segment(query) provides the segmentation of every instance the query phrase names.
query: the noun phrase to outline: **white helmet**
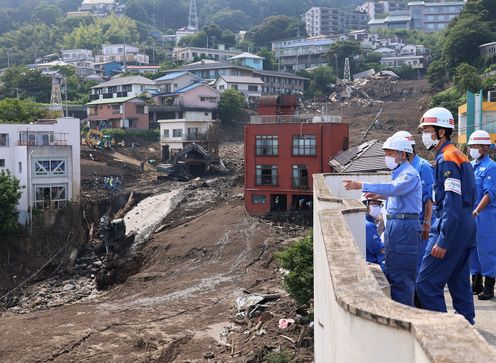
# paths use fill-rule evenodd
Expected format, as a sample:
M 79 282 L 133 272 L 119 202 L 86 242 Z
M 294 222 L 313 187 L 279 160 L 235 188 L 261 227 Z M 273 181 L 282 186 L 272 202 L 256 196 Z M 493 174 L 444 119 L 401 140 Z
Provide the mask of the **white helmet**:
M 425 112 L 421 119 L 421 122 L 418 128 L 422 128 L 424 126 L 435 126 L 450 129 L 455 129 L 455 123 L 454 118 L 451 112 L 445 108 L 441 107 L 432 108 Z
M 411 154 L 413 153 L 413 149 L 410 141 L 404 137 L 389 137 L 384 143 L 382 148 L 385 150 L 387 149 L 390 150 L 394 150 L 402 152 L 410 153 Z
M 477 130 L 472 133 L 469 139 L 468 144 L 469 145 L 490 145 L 492 144 L 491 139 L 489 133 L 483 130 Z
M 403 137 L 409 140 L 412 146 L 416 144 L 414 139 L 412 135 L 409 132 L 405 131 L 399 131 L 392 135 L 392 138 L 401 137 Z

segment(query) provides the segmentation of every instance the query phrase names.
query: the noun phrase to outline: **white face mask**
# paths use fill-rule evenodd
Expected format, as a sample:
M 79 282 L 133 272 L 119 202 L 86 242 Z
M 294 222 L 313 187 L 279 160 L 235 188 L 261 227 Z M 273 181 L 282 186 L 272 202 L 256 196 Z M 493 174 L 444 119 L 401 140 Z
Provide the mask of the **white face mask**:
M 436 146 L 439 142 L 439 140 L 434 140 L 433 141 L 432 136 L 434 133 L 424 132 L 422 134 L 422 141 L 425 147 L 429 150 Z
M 470 148 L 469 152 L 471 157 L 472 157 L 472 159 L 476 160 L 480 158 L 481 156 L 481 154 L 479 150 L 480 149 Z
M 387 167 L 391 170 L 393 170 L 399 165 L 396 161 L 396 158 L 391 156 L 385 156 L 385 163 Z
M 382 210 L 381 206 L 377 205 L 370 205 L 369 208 L 369 215 L 375 219 L 377 219 L 381 213 Z

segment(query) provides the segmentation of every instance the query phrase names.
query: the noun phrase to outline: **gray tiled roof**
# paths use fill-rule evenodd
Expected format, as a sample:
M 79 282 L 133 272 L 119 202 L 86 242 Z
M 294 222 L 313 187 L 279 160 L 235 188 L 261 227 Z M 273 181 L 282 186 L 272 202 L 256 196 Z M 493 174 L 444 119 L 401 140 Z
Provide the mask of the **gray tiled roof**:
M 372 140 L 343 152 L 329 161 L 329 165 L 338 173 L 346 173 L 369 172 L 375 171 L 388 170 L 384 162 L 384 152 L 382 148 L 382 143 L 377 140 Z

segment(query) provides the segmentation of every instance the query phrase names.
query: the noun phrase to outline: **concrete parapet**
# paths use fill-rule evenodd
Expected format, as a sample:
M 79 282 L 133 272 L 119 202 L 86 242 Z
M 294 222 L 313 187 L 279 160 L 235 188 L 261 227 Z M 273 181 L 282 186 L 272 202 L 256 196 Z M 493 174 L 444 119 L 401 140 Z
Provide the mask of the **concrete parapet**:
M 388 290 L 378 280 L 367 264 L 360 247 L 365 241 L 358 241 L 356 237 L 365 239 L 364 218 L 365 209 L 360 202 L 335 196 L 323 174 L 314 175 L 314 244 L 315 338 L 315 363 L 348 362 L 483 362 L 496 361 L 496 350 L 488 344 L 480 334 L 462 316 L 450 313 L 446 314 L 417 309 L 394 302 L 383 292 Z M 354 230 L 363 229 L 363 233 Z

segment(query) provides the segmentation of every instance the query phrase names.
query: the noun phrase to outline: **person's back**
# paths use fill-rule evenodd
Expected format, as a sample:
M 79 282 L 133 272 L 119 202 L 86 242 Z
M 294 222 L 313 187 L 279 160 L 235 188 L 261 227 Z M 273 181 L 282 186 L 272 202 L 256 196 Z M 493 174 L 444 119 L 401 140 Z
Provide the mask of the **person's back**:
M 374 221 L 370 215 L 366 215 L 366 260 L 367 262 L 379 264 L 383 269 L 384 257 L 384 245 L 377 231 L 377 227 Z

